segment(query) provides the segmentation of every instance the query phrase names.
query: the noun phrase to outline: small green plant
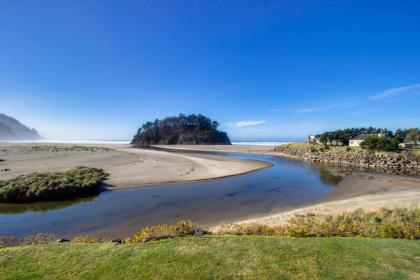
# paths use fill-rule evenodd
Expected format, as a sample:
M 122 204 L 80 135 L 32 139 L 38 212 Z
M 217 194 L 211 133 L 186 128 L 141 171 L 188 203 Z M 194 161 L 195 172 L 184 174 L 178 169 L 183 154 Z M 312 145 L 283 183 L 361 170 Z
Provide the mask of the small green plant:
M 132 243 L 145 242 L 151 240 L 156 240 L 173 237 L 190 235 L 194 235 L 194 230 L 196 226 L 192 221 L 186 220 L 182 220 L 174 224 L 166 224 L 150 226 L 143 228 L 133 236 L 125 240 L 127 244 L 128 243 Z
M 330 150 L 330 146 L 328 145 L 324 145 L 324 150 Z
M 101 243 L 105 241 L 105 240 L 103 237 L 90 235 L 79 235 L 75 237 L 70 241 L 73 243 Z
M 347 152 L 350 152 L 352 150 L 350 146 L 347 146 L 346 149 Z

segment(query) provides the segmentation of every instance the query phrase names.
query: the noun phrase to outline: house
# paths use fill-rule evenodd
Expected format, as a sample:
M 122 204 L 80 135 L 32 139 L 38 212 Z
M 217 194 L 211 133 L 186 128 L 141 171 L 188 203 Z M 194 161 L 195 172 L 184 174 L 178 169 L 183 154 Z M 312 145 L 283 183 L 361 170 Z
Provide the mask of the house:
M 400 143 L 399 146 L 401 148 L 409 149 L 414 148 L 416 147 L 415 143 Z
M 384 137 L 384 134 L 380 133 L 376 134 L 361 134 L 354 138 L 350 140 L 349 141 L 349 146 L 352 147 L 359 147 L 360 145 L 366 138 L 371 137 L 377 137 L 379 138 Z
M 308 142 L 311 143 L 316 143 L 320 144 L 321 143 L 319 137 L 318 137 L 315 135 L 309 135 L 308 138 Z
M 316 136 L 314 135 L 309 135 L 308 137 L 308 141 L 309 143 L 313 143 L 316 142 Z

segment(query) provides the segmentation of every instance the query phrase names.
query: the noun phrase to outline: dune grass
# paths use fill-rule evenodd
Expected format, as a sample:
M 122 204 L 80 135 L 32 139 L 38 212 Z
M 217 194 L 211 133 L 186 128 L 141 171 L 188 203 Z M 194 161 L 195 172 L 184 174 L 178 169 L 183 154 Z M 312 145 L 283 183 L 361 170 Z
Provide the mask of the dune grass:
M 415 208 L 409 209 L 405 208 L 389 209 L 383 208 L 376 211 L 366 212 L 361 209 L 352 212 L 335 215 L 328 215 L 316 214 L 295 215 L 291 217 L 287 224 L 283 225 L 273 226 L 262 225 L 253 223 L 247 224 L 230 224 L 222 225 L 218 233 L 225 234 L 244 235 L 248 234 L 269 235 L 289 236 L 294 237 L 331 237 L 335 236 L 346 237 L 352 237 L 356 236 L 363 237 L 374 237 L 391 238 L 420 239 L 420 208 Z
M 420 279 L 420 242 L 408 240 L 355 238 L 299 238 L 268 236 L 205 236 L 200 238 L 192 237 L 181 237 L 143 243 L 117 245 L 110 243 L 90 243 L 82 244 L 68 243 L 0 248 L 0 279 L 9 279 Z
M 16 202 L 39 201 L 65 199 L 77 196 L 89 194 L 96 192 L 98 187 L 102 181 L 106 179 L 108 175 L 101 169 L 86 167 L 79 167 L 63 172 L 31 173 L 31 174 L 19 176 L 13 179 L 0 181 L 0 202 Z

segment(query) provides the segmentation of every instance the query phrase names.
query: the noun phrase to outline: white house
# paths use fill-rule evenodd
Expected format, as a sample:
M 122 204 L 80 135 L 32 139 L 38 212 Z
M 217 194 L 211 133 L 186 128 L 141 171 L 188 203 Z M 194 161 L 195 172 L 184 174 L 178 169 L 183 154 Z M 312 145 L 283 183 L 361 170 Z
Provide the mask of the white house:
M 308 138 L 308 142 L 311 143 L 316 143 L 320 144 L 321 143 L 319 137 L 318 137 L 315 135 L 309 135 Z
M 385 134 L 379 133 L 377 134 L 361 134 L 356 137 L 353 139 L 349 140 L 349 146 L 352 147 L 359 147 L 362 142 L 368 137 L 372 137 L 371 136 L 380 138 L 385 136 L 383 135 Z

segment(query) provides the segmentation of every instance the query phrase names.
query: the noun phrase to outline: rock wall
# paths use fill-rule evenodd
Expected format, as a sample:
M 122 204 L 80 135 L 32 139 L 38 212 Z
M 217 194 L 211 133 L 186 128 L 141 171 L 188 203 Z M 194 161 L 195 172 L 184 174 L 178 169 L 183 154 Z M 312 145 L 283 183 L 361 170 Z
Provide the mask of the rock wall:
M 397 153 L 375 152 L 370 152 L 366 151 L 360 152 L 343 152 L 329 151 L 327 150 L 323 152 L 318 151 L 314 152 L 310 152 L 300 149 L 294 149 L 286 145 L 274 148 L 276 152 L 282 153 L 290 156 L 309 161 L 341 165 L 349 165 L 359 167 L 358 170 L 371 170 L 397 174 L 416 175 L 420 175 L 420 158 L 408 153 Z

